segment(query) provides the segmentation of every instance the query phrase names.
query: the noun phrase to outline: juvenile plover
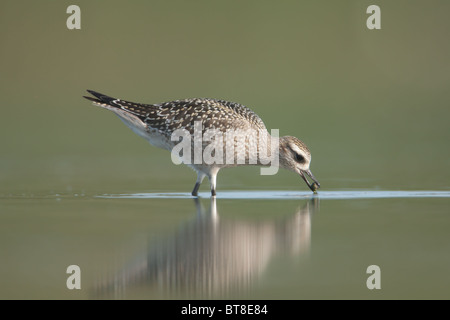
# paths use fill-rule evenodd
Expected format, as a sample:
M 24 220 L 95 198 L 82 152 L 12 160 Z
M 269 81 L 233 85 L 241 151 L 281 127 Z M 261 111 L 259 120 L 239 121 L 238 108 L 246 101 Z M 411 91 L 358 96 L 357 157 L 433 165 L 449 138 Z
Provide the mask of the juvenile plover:
M 310 170 L 311 154 L 307 146 L 300 140 L 292 136 L 274 137 L 269 134 L 263 122 L 258 115 L 248 108 L 240 104 L 228 101 L 202 98 L 179 100 L 157 104 L 145 104 L 132 102 L 114 98 L 91 90 L 86 90 L 95 97 L 83 96 L 94 104 L 112 111 L 130 128 L 137 134 L 149 141 L 154 146 L 173 151 L 179 140 L 173 138 L 173 134 L 178 130 L 186 132 L 194 138 L 192 142 L 189 159 L 183 161 L 197 172 L 197 179 L 191 195 L 197 196 L 200 185 L 206 175 L 209 179 L 212 197 L 216 195 L 216 176 L 221 168 L 253 164 L 253 165 L 268 166 L 268 162 L 262 161 L 260 156 L 265 149 L 269 157 L 277 155 L 277 166 L 294 172 L 300 175 L 314 194 L 320 185 Z M 221 161 L 209 162 L 201 158 L 199 162 L 195 157 L 197 151 L 204 152 L 209 146 L 213 159 L 221 153 L 232 149 L 233 155 L 225 155 L 229 161 Z M 231 132 L 257 132 L 260 139 L 241 138 L 226 133 Z M 215 132 L 217 136 L 207 139 L 203 139 L 199 145 L 196 141 L 196 128 L 201 130 L 200 140 L 206 132 Z M 271 146 L 278 146 L 277 150 L 271 152 Z M 308 181 L 306 174 L 312 179 L 312 183 Z M 233 145 L 234 149 L 226 148 Z

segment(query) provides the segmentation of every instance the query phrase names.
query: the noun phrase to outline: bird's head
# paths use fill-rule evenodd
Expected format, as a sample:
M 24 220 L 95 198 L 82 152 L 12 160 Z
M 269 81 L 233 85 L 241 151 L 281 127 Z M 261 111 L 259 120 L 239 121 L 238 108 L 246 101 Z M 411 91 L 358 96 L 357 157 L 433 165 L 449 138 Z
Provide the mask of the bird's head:
M 300 175 L 306 183 L 310 189 L 314 192 L 321 186 L 310 170 L 311 154 L 308 148 L 302 141 L 295 137 L 291 136 L 284 136 L 279 139 L 279 166 L 283 168 L 294 172 Z M 313 183 L 310 183 L 305 175 L 308 175 L 313 181 Z

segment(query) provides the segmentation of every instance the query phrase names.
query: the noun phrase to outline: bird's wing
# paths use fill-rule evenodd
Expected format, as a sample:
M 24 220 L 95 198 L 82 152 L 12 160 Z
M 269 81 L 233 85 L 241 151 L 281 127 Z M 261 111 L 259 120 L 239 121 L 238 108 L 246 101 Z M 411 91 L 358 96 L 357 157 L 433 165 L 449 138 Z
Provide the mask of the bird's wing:
M 156 105 L 158 108 L 153 110 L 147 115 L 146 122 L 149 126 L 154 127 L 155 123 L 160 126 L 163 121 L 167 131 L 172 131 L 176 129 L 186 129 L 192 134 L 196 120 L 201 122 L 203 131 L 210 129 L 216 129 L 222 131 L 230 129 L 247 129 L 266 130 L 264 123 L 254 112 L 242 105 L 227 101 L 201 98 L 193 99 L 178 100 Z
M 197 120 L 201 122 L 203 131 L 210 129 L 216 129 L 222 131 L 230 129 L 245 129 L 266 130 L 264 123 L 258 115 L 248 108 L 240 104 L 223 100 L 219 100 L 202 98 L 179 100 L 157 104 L 142 104 L 114 98 L 91 90 L 86 90 L 96 98 L 84 96 L 87 99 L 92 101 L 95 105 L 111 109 L 118 108 L 128 112 L 136 116 L 146 124 L 150 128 L 170 136 L 175 129 L 186 129 L 192 134 L 194 130 L 194 125 Z

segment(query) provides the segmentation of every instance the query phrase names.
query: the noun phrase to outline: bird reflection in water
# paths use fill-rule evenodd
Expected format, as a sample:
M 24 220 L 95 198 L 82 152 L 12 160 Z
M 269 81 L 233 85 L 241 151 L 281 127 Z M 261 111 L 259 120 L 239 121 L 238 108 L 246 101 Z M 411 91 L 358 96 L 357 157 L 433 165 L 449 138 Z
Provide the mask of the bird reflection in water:
M 302 256 L 309 252 L 311 237 L 311 214 L 318 210 L 319 202 L 318 198 L 314 197 L 298 207 L 294 213 L 282 219 L 274 219 L 270 221 L 244 221 L 221 219 L 217 213 L 216 198 L 212 196 L 209 210 L 205 211 L 199 199 L 195 199 L 198 217 L 184 225 L 172 237 L 152 243 L 148 251 L 135 259 L 111 278 L 100 281 L 94 290 L 96 298 L 125 298 L 127 291 L 137 288 L 161 291 L 160 295 L 177 297 L 200 298 L 226 297 L 229 292 L 237 293 L 248 290 L 269 264 L 280 252 L 287 252 L 296 257 Z

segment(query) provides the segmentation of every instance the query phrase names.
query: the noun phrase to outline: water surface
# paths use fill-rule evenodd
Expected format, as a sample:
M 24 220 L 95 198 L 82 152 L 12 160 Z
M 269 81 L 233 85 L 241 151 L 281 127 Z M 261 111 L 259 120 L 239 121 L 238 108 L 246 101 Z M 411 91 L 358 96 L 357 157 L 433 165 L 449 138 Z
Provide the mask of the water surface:
M 2 196 L 1 250 L 2 298 L 99 299 L 205 299 L 228 298 L 253 299 L 366 298 L 449 298 L 450 243 L 448 239 L 450 220 L 447 210 L 450 199 L 449 191 L 397 191 L 343 190 L 339 191 L 320 191 L 317 195 L 304 191 L 221 191 L 216 200 L 204 192 L 198 200 L 187 193 L 142 193 L 90 195 L 76 194 Z M 66 286 L 66 267 L 75 264 L 81 267 L 82 273 L 82 290 L 68 290 Z M 375 264 L 381 267 L 382 290 L 367 290 L 367 267 Z

